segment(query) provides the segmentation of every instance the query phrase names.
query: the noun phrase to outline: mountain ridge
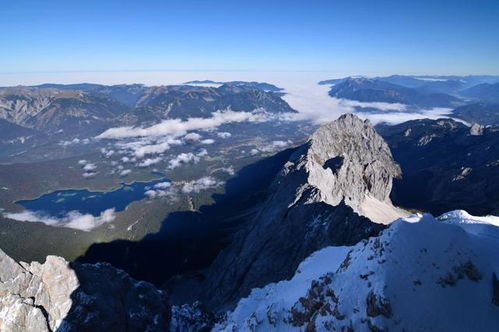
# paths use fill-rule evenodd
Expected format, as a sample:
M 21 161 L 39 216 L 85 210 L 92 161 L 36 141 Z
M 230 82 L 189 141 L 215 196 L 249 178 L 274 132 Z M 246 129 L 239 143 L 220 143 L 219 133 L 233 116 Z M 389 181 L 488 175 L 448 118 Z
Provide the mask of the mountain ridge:
M 289 278 L 299 262 L 313 251 L 330 244 L 339 245 L 353 243 L 378 233 L 385 226 L 372 222 L 385 223 L 407 213 L 393 207 L 388 197 L 392 178 L 400 175 L 399 170 L 392 158 L 387 145 L 368 123 L 349 113 L 328 125 L 324 125 L 313 134 L 310 141 L 298 149 L 290 158 L 271 185 L 273 194 L 263 204 L 256 216 L 236 235 L 231 245 L 218 256 L 208 273 L 201 290 L 202 300 L 216 309 L 223 304 L 232 303 L 238 298 L 245 295 L 253 288 L 268 282 Z M 393 212 L 380 215 L 365 207 L 371 207 L 374 200 L 382 208 Z M 325 166 L 327 161 L 339 156 L 344 159 L 333 169 Z
M 152 124 L 168 118 L 186 119 L 192 117 L 210 117 L 213 112 L 227 109 L 250 112 L 259 109 L 272 113 L 297 113 L 276 93 L 247 85 L 225 84 L 217 88 L 197 86 L 179 85 L 145 87 L 139 84 L 106 86 L 97 84 L 83 83 L 70 85 L 46 84 L 32 87 L 24 86 L 0 88 L 0 119 L 25 127 L 52 134 L 62 130 L 72 135 L 94 135 L 112 126 L 123 125 L 141 125 Z

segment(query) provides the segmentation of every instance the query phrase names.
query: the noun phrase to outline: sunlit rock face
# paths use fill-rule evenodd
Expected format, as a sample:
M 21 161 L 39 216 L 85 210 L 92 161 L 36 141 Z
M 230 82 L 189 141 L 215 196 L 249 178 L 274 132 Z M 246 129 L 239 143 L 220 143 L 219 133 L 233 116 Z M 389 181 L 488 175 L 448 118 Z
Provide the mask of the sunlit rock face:
M 45 263 L 17 263 L 0 250 L 0 331 L 77 331 L 84 327 L 89 330 L 104 330 L 108 329 L 129 330 L 159 330 L 168 328 L 170 311 L 165 294 L 148 283 L 133 280 L 126 273 L 107 264 L 84 264 L 72 265 L 59 256 L 48 256 Z
M 391 204 L 389 197 L 393 177 L 400 176 L 400 171 L 383 139 L 375 132 L 370 124 L 350 114 L 345 114 L 335 121 L 320 128 L 312 135 L 309 141 L 294 152 L 270 186 L 268 197 L 255 215 L 237 235 L 231 245 L 220 254 L 213 264 L 204 283 L 200 297 L 214 308 L 227 307 L 242 296 L 246 296 L 252 288 L 261 286 L 274 281 L 290 278 L 300 262 L 312 252 L 329 245 L 350 245 L 376 234 L 388 223 L 407 213 Z
M 392 178 L 401 176 L 400 168 L 394 161 L 387 144 L 374 130 L 368 121 L 363 121 L 351 114 L 346 114 L 335 121 L 321 127 L 312 135 L 309 148 L 304 160 L 304 166 L 308 173 L 307 185 L 317 188 L 317 200 L 321 201 L 334 206 L 338 205 L 342 200 L 356 212 L 375 222 L 388 223 L 399 217 L 406 215 L 404 211 L 393 207 L 389 197 L 392 187 Z

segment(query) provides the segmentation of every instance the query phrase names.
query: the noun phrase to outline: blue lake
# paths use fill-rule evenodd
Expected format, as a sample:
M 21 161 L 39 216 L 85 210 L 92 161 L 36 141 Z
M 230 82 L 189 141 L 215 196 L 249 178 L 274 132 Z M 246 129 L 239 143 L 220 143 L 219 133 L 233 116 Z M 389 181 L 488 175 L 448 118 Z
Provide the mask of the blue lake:
M 21 200 L 16 202 L 24 207 L 28 210 L 39 212 L 57 217 L 63 217 L 70 211 L 76 210 L 84 214 L 90 214 L 97 216 L 107 209 L 113 208 L 117 211 L 123 211 L 131 202 L 140 200 L 146 197 L 144 193 L 158 183 L 168 181 L 167 179 L 160 179 L 148 182 L 136 182 L 129 184 L 122 184 L 121 187 L 115 190 L 106 192 L 94 192 L 87 190 L 63 190 L 50 193 L 33 200 Z

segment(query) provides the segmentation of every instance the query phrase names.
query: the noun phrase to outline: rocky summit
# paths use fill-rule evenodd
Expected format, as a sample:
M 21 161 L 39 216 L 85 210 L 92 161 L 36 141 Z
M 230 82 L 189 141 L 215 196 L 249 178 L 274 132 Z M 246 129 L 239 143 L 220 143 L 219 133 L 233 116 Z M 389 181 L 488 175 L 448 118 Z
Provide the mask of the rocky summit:
M 249 293 L 252 288 L 291 277 L 301 261 L 311 253 L 328 245 L 349 245 L 376 234 L 383 229 L 383 225 L 401 216 L 406 215 L 405 211 L 393 207 L 389 199 L 392 179 L 400 174 L 400 169 L 394 161 L 386 144 L 369 123 L 347 113 L 337 120 L 318 129 L 307 143 L 297 149 L 271 184 L 269 197 L 262 205 L 256 215 L 235 237 L 231 245 L 220 254 L 213 264 L 203 284 L 200 298 L 214 308 L 224 307 Z
M 307 183 L 301 188 L 300 193 L 305 186 L 317 188 L 315 200 L 324 202 L 336 207 L 343 199 L 346 205 L 350 206 L 357 213 L 379 223 L 388 223 L 406 214 L 403 210 L 394 208 L 389 197 L 392 187 L 392 180 L 402 176 L 400 168 L 394 161 L 388 146 L 381 136 L 377 134 L 368 121 L 363 121 L 351 114 L 345 114 L 335 121 L 321 127 L 311 137 L 306 155 L 294 168 L 298 169 L 304 167 L 308 174 Z

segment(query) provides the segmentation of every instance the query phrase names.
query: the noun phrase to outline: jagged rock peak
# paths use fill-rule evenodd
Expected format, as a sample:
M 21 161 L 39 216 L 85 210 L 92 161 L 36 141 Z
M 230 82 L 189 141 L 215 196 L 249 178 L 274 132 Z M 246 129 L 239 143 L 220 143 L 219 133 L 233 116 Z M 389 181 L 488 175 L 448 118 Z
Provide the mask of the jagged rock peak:
M 376 223 L 388 223 L 406 214 L 403 210 L 393 207 L 389 198 L 393 177 L 400 175 L 400 170 L 392 158 L 389 148 L 368 122 L 365 122 L 353 115 L 347 114 L 317 130 L 307 143 L 295 149 L 287 161 L 283 162 L 283 167 L 270 186 L 268 196 L 252 219 L 236 235 L 231 245 L 221 252 L 212 265 L 202 287 L 201 300 L 216 310 L 232 307 L 239 298 L 248 295 L 251 289 L 268 283 L 290 278 L 301 261 L 314 251 L 330 245 L 342 246 L 356 243 L 361 240 L 378 234 L 384 227 Z
M 168 329 L 170 317 L 170 308 L 167 303 L 166 294 L 148 283 L 134 280 L 124 272 L 104 263 L 94 264 L 71 264 L 58 256 L 48 256 L 43 264 L 36 262 L 18 264 L 0 249 L 0 331 L 81 331 L 82 329 L 90 331 L 117 330 L 140 330 L 159 331 Z
M 477 125 L 476 123 L 472 125 L 470 129 L 470 135 L 475 136 L 479 136 L 483 135 L 485 126 L 478 124 Z
M 316 199 L 335 206 L 343 200 L 358 213 L 376 222 L 385 223 L 406 215 L 404 211 L 392 206 L 389 196 L 391 191 L 393 178 L 401 177 L 401 170 L 394 160 L 388 146 L 381 136 L 377 134 L 368 120 L 364 121 L 352 114 L 344 114 L 336 120 L 320 127 L 311 137 L 308 150 L 304 160 L 308 175 L 308 184 L 318 189 Z

